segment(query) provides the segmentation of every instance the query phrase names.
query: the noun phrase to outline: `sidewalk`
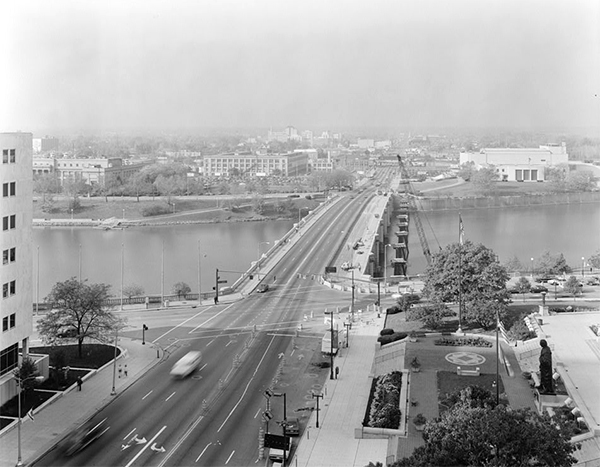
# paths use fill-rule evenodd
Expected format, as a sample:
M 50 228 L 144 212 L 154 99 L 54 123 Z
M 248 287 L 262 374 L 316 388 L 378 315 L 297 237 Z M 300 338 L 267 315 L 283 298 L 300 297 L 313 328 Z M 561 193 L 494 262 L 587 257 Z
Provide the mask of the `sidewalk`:
M 379 332 L 383 325 L 384 317 L 378 318 L 375 312 L 371 312 L 360 321 L 355 323 L 350 332 L 349 347 L 343 349 L 342 357 L 337 357 L 335 363 L 340 369 L 339 378 L 335 380 L 327 380 L 320 403 L 319 428 L 316 428 L 316 410 L 312 414 L 294 455 L 289 464 L 294 466 L 345 467 L 355 466 L 360 467 L 379 461 L 385 465 L 388 448 L 388 439 L 355 439 L 355 430 L 361 427 L 369 396 L 371 384 L 370 374 Z
M 53 402 L 46 406 L 41 407 L 35 412 L 33 421 L 26 417 L 22 418 L 21 435 L 22 460 L 25 465 L 31 462 L 50 448 L 62 437 L 74 429 L 120 394 L 160 360 L 157 356 L 162 357 L 162 351 L 152 344 L 142 345 L 141 340 L 119 337 L 119 343 L 122 353 L 115 364 L 128 367 L 128 377 L 115 377 L 115 387 L 116 395 L 111 395 L 113 383 L 113 362 L 109 363 L 96 372 L 88 374 L 84 379 L 81 393 L 74 385 Z M 11 467 L 16 464 L 18 456 L 18 435 L 17 422 L 0 432 L 0 467 Z

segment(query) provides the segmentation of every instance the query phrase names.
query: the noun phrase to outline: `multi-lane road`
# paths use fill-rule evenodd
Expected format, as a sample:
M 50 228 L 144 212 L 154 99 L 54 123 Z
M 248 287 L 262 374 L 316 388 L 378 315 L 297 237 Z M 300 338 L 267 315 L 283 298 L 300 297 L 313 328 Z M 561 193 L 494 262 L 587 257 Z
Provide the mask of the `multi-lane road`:
M 96 415 L 92 421 L 108 428 L 100 438 L 82 451 L 67 458 L 58 446 L 39 460 L 36 465 L 142 466 L 175 466 L 254 465 L 267 462 L 259 459 L 259 429 L 264 426 L 261 416 L 265 406 L 264 392 L 271 385 L 283 356 L 290 354 L 292 339 L 304 316 L 311 311 L 347 302 L 343 293 L 326 289 L 310 279 L 313 274 L 320 274 L 334 261 L 345 231 L 349 230 L 370 195 L 362 195 L 356 198 L 346 197 L 333 207 L 290 248 L 283 260 L 261 279 L 269 283 L 271 289 L 263 294 L 252 294 L 243 300 L 232 304 L 139 313 L 130 316 L 129 324 L 138 329 L 143 321 L 149 327 L 146 338 L 164 349 L 165 358 L 144 376 Z M 203 361 L 198 372 L 183 380 L 174 380 L 169 374 L 172 364 L 191 349 L 203 352 Z

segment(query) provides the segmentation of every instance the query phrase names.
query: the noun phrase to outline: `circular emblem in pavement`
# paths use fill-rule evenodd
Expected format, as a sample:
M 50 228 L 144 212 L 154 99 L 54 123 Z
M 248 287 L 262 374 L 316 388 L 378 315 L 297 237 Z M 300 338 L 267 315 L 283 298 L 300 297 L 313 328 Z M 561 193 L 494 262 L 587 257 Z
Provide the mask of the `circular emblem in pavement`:
M 470 365 L 474 366 L 483 364 L 486 360 L 482 355 L 471 352 L 466 352 L 456 352 L 450 353 L 445 356 L 445 359 L 449 362 L 456 365 Z

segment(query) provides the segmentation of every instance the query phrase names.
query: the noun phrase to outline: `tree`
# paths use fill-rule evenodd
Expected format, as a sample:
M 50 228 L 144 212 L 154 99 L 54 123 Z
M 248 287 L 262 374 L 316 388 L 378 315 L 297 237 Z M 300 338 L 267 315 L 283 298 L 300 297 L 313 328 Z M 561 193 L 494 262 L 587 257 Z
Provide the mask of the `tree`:
M 510 258 L 505 262 L 504 266 L 507 271 L 512 273 L 514 272 L 518 272 L 523 270 L 523 265 L 520 260 L 515 256 L 517 255 L 512 255 L 514 256 Z
M 571 434 L 569 430 L 558 427 L 546 412 L 541 415 L 530 409 L 512 409 L 501 404 L 491 408 L 459 402 L 441 415 L 438 419 L 428 422 L 424 429 L 423 436 L 426 445 L 417 448 L 409 458 L 405 458 L 393 464 L 394 467 L 439 466 L 487 466 L 498 465 L 503 467 L 518 466 L 571 466 L 577 461 L 571 454 L 578 448 L 570 442 Z
M 38 321 L 37 328 L 40 335 L 45 343 L 52 344 L 65 340 L 74 339 L 78 342 L 79 357 L 82 357 L 82 348 L 85 338 L 94 339 L 104 342 L 109 341 L 117 328 L 122 324 L 106 304 L 110 296 L 109 291 L 111 286 L 104 284 L 89 284 L 85 281 L 81 282 L 74 277 L 62 282 L 56 283 L 44 301 L 52 306 L 52 311 Z
M 588 171 L 575 171 L 568 174 L 566 178 L 566 186 L 569 191 L 579 192 L 590 191 L 595 187 L 595 178 L 592 172 Z
M 32 358 L 28 357 L 24 357 L 21 362 L 21 365 L 13 370 L 13 374 L 18 380 L 22 381 L 22 387 L 23 391 L 27 391 L 33 388 L 38 384 L 33 377 L 39 374 L 37 366 Z
M 172 289 L 172 293 L 176 295 L 177 295 L 178 298 L 184 297 L 191 292 L 191 288 L 190 287 L 187 283 L 183 282 L 179 282 L 175 284 L 174 284 Z
M 471 161 L 472 162 L 468 162 L 461 165 L 457 175 L 461 178 L 466 181 L 470 181 L 474 171 L 474 166 L 475 164 Z
M 553 255 L 548 251 L 546 250 L 538 260 L 536 269 L 539 270 L 542 275 L 559 275 L 569 273 L 573 270 L 567 265 L 567 264 L 563 254 Z
M 574 276 L 570 276 L 565 282 L 563 286 L 563 288 L 565 292 L 570 294 L 574 297 L 580 293 L 581 293 L 581 289 L 579 280 Z
M 129 284 L 123 288 L 123 295 L 129 299 L 129 300 L 133 297 L 140 296 L 144 294 L 145 292 L 143 287 L 139 285 L 135 284 Z
M 252 198 L 252 208 L 256 213 L 260 215 L 264 214 L 264 213 L 266 209 L 266 204 L 265 200 L 263 196 L 258 194 L 255 194 Z
M 459 286 L 463 300 L 468 301 L 472 299 L 484 299 L 490 301 L 506 301 L 509 295 L 505 287 L 509 277 L 504 267 L 499 264 L 496 254 L 490 249 L 481 244 L 475 244 L 467 240 L 463 245 L 456 243 L 449 244 L 441 251 L 433 255 L 431 263 L 427 268 L 423 292 L 426 297 L 435 302 L 457 302 L 459 295 Z M 459 266 L 459 251 L 461 260 Z
M 545 167 L 545 178 L 549 181 L 551 186 L 554 191 L 563 192 L 567 190 L 567 182 L 566 182 L 568 170 L 568 164 L 560 164 L 554 167 Z
M 531 287 L 531 283 L 530 282 L 526 277 L 522 276 L 521 276 L 515 285 L 515 289 L 520 293 L 521 293 L 523 297 L 523 302 L 524 300 L 524 294 L 530 291 Z
M 506 305 L 503 301 L 496 301 L 483 298 L 470 297 L 463 305 L 463 317 L 465 321 L 474 323 L 480 326 L 486 330 L 491 329 L 496 323 L 496 317 L 503 319 L 506 315 L 507 310 Z
M 471 177 L 471 181 L 478 191 L 483 194 L 489 194 L 493 192 L 495 188 L 495 183 L 498 179 L 498 174 L 493 166 L 488 168 L 482 168 L 472 173 Z
M 596 269 L 600 269 L 600 250 L 598 250 L 592 255 L 588 258 L 588 261 L 589 265 Z
M 444 318 L 455 315 L 444 303 L 438 302 L 431 304 L 432 305 L 409 308 L 406 315 L 407 321 L 422 320 L 423 326 L 429 329 L 435 329 L 441 325 Z

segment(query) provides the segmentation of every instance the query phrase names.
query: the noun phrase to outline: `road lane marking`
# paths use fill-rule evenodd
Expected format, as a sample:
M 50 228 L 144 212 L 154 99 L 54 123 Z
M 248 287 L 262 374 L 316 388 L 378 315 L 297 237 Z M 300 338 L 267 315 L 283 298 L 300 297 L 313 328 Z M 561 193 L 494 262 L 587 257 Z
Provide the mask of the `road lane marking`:
M 203 370 L 207 365 L 207 363 L 204 364 L 204 365 L 200 367 L 199 371 Z
M 161 433 L 165 430 L 167 426 L 163 426 L 155 436 L 148 442 L 147 442 L 137 455 L 124 467 L 130 467 L 141 455 L 148 447 L 152 445 L 152 444 Z
M 252 418 L 256 419 L 258 415 L 261 411 L 263 409 L 259 408 L 256 413 L 254 417 Z
M 149 396 L 153 391 L 152 389 L 151 391 L 146 394 L 142 399 L 143 400 Z
M 167 401 L 177 393 L 175 392 L 173 392 L 165 401 L 165 402 Z
M 225 464 L 228 464 L 235 452 L 235 451 L 234 449 L 226 461 Z
M 236 303 L 232 303 L 216 314 L 199 325 L 194 328 L 193 330 L 189 331 L 189 334 L 193 333 L 199 328 L 203 326 L 219 316 L 219 315 L 223 313 L 233 306 Z
M 185 320 L 172 328 L 164 333 L 153 341 L 151 343 L 155 343 L 174 330 L 184 325 L 189 321 L 193 319 L 212 308 L 210 305 L 207 309 L 203 310 L 195 315 Z
M 242 401 L 249 388 L 249 387 L 257 373 L 269 350 L 271 346 L 275 339 L 275 336 L 273 336 L 263 355 L 257 365 L 243 392 L 238 401 L 232 409 L 217 431 L 219 433 Z
M 136 428 L 135 428 L 129 432 L 123 439 L 124 440 L 126 439 L 136 431 Z
M 198 461 L 206 451 L 211 444 L 212 446 L 212 442 L 209 443 L 205 446 L 207 447 L 205 447 L 197 458 L 195 462 L 199 462 Z
M 163 467 L 173 454 L 183 443 L 202 420 L 203 420 L 204 416 L 199 416 L 196 420 L 180 438 L 174 446 L 163 459 L 159 464 L 158 467 Z

